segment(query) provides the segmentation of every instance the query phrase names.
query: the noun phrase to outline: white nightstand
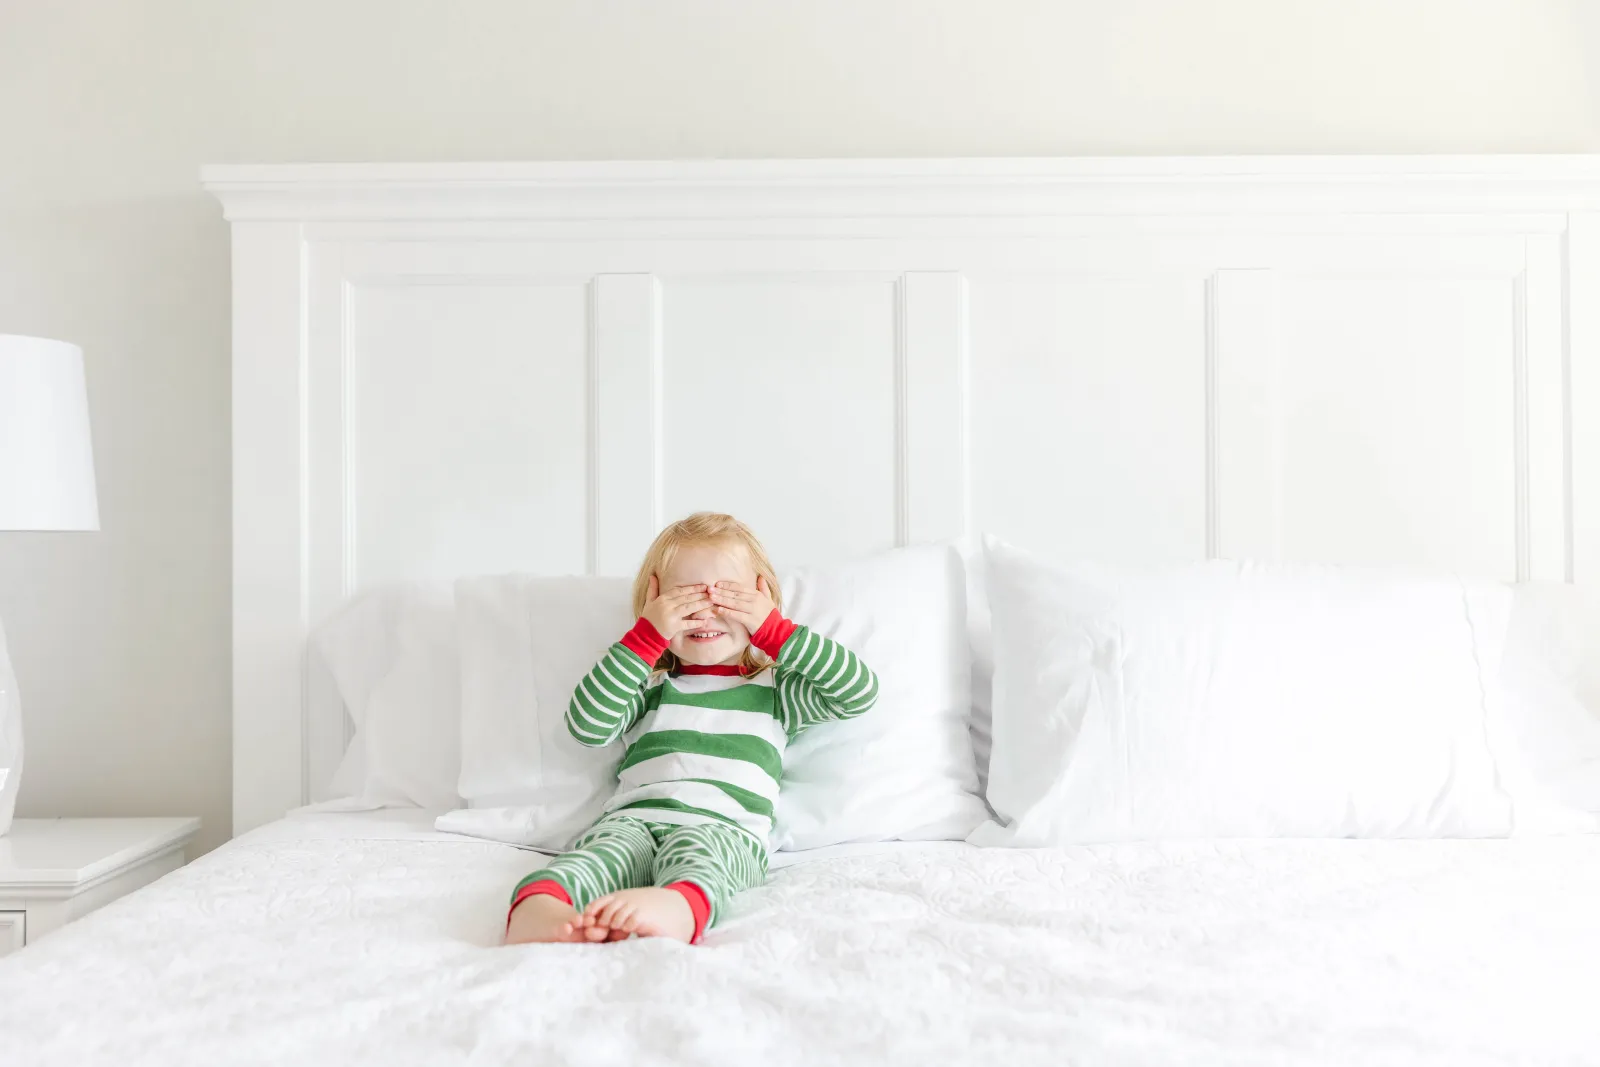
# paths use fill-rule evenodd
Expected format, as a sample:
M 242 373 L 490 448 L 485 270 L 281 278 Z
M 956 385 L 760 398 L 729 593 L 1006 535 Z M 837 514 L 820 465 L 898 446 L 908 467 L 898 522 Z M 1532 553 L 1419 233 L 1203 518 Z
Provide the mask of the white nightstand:
M 14 819 L 10 833 L 0 838 L 0 957 L 33 942 L 58 927 L 140 887 L 181 866 L 186 860 L 184 849 L 201 827 L 198 817 L 177 818 L 92 818 Z

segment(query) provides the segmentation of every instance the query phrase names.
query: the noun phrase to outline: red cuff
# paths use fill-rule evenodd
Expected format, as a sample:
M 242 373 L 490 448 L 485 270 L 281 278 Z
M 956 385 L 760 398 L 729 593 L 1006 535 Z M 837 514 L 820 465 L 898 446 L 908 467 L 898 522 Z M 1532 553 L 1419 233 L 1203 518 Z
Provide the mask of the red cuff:
M 704 891 L 694 883 L 686 881 L 680 881 L 664 887 L 682 894 L 689 906 L 694 920 L 694 933 L 690 944 L 699 943 L 706 928 L 710 914 L 710 906 L 708 898 Z
M 763 653 L 775 660 L 784 644 L 797 628 L 796 624 L 782 616 L 779 610 L 774 608 L 757 631 L 751 635 L 751 643 Z
M 570 906 L 572 902 L 569 894 L 559 883 L 549 879 L 543 879 L 525 884 L 516 892 L 508 912 L 507 925 L 510 920 L 510 911 L 514 911 L 519 904 L 529 897 L 535 895 L 548 895 L 556 898 Z
M 652 670 L 662 655 L 668 649 L 668 643 L 648 620 L 641 616 L 630 631 L 621 638 L 620 643 L 636 654 Z

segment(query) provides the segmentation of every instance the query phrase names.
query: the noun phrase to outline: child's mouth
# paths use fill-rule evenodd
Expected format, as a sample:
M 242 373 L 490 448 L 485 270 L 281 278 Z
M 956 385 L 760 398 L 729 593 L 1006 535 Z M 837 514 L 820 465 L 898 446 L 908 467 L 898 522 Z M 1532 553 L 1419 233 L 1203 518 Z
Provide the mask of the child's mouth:
M 703 630 L 687 632 L 685 637 L 692 642 L 706 643 L 718 639 L 726 635 L 723 631 Z

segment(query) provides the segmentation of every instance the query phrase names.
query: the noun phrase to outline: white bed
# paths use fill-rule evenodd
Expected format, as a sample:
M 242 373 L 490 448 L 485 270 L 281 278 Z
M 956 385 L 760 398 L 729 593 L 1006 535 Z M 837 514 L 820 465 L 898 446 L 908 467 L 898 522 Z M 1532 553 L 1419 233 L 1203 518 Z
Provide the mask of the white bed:
M 1600 946 L 1600 838 L 1529 841 L 1300 841 L 1133 845 L 1044 850 L 982 850 L 959 844 L 875 846 L 782 867 L 767 887 L 747 894 L 701 949 L 655 940 L 608 946 L 496 947 L 508 886 L 534 862 L 529 852 L 432 832 L 430 812 L 294 816 L 259 829 L 0 963 L 0 1063 L 26 1065 L 328 1064 L 589 1064 L 1180 1063 L 1365 1064 L 1594 1063 L 1600 1052 L 1594 977 Z
M 989 532 L 1065 556 L 1164 561 L 1217 557 L 1431 565 L 1503 580 L 1596 581 L 1600 572 L 1600 167 L 1593 158 L 965 161 L 213 168 L 204 175 L 233 224 L 234 842 L 0 962 L 0 1065 L 348 1064 L 1350 1064 L 1600 1063 L 1600 836 L 1501 841 L 1229 841 L 1020 850 L 892 843 L 789 858 L 695 949 L 671 942 L 498 948 L 509 888 L 538 861 L 518 848 L 434 833 L 431 811 L 284 815 L 328 797 L 353 727 L 326 680 L 305 669 L 307 633 L 349 596 L 381 585 L 497 573 L 628 575 L 663 521 L 705 506 L 749 518 L 785 567 Z M 769 449 L 731 450 L 714 486 L 685 476 L 676 461 L 698 444 L 706 396 L 758 396 L 769 424 L 804 438 L 819 471 L 774 478 Z

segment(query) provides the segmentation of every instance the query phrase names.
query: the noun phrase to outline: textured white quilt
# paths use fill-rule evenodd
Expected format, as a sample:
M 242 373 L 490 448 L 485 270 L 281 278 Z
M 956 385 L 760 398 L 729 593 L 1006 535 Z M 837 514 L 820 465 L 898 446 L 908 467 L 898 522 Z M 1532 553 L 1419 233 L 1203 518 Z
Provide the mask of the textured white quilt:
M 538 857 L 509 847 L 424 832 L 428 816 L 295 817 L 253 833 L 0 962 L 0 1065 L 398 1065 L 1047 1063 L 1130 1064 L 1551 1064 L 1600 1062 L 1600 840 L 1235 842 L 1014 851 L 906 844 L 851 851 L 777 870 L 767 887 L 747 894 L 701 948 L 650 940 L 603 946 L 496 947 L 508 888 Z

